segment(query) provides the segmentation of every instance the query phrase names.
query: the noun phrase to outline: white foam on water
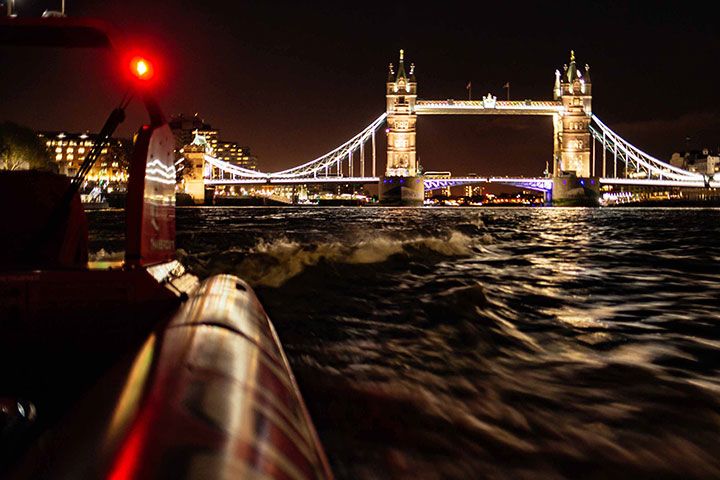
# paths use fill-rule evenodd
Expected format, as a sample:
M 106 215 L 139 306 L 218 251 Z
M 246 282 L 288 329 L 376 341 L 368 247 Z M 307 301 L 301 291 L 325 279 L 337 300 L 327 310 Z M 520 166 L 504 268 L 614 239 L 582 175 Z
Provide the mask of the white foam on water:
M 125 251 L 107 251 L 102 248 L 98 251 L 89 253 L 88 257 L 89 261 L 93 262 L 98 261 L 113 261 L 124 260 Z
M 272 262 L 263 262 L 253 261 L 243 262 L 239 273 L 255 285 L 278 287 L 310 266 L 317 265 L 320 261 L 349 264 L 368 264 L 386 262 L 391 256 L 402 254 L 411 255 L 413 250 L 428 250 L 444 256 L 467 256 L 472 254 L 472 239 L 462 233 L 454 231 L 446 237 L 419 236 L 406 239 L 398 239 L 387 236 L 381 236 L 360 240 L 350 245 L 337 242 L 320 243 L 313 245 L 305 245 L 282 237 L 271 241 L 262 240 L 248 253 L 261 255 L 273 260 Z

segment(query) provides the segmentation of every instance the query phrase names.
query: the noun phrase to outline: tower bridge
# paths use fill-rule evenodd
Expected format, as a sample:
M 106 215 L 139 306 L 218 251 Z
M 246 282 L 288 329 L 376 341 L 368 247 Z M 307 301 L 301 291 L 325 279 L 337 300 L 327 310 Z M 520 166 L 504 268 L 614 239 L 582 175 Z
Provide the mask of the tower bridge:
M 497 183 L 545 192 L 556 201 L 584 199 L 595 197 L 602 186 L 640 186 L 657 187 L 720 188 L 720 175 L 711 176 L 685 170 L 654 158 L 619 136 L 592 113 L 592 85 L 589 66 L 579 67 L 572 51 L 569 64 L 556 71 L 551 100 L 502 101 L 489 93 L 480 100 L 419 100 L 414 63 L 406 69 L 404 53 L 401 49 L 397 70 L 390 63 L 386 84 L 386 111 L 351 139 L 322 156 L 291 168 L 275 172 L 261 172 L 240 167 L 215 158 L 212 151 L 200 149 L 186 154 L 185 163 L 190 170 L 185 177 L 184 189 L 198 201 L 203 201 L 205 186 L 230 185 L 377 184 L 382 203 L 420 205 L 424 197 L 424 191 L 476 183 Z M 527 115 L 550 116 L 553 122 L 553 140 L 552 172 L 548 176 L 535 178 L 482 176 L 435 179 L 425 179 L 417 162 L 417 115 Z M 385 172 L 379 172 L 376 139 L 376 134 L 384 126 L 387 137 Z

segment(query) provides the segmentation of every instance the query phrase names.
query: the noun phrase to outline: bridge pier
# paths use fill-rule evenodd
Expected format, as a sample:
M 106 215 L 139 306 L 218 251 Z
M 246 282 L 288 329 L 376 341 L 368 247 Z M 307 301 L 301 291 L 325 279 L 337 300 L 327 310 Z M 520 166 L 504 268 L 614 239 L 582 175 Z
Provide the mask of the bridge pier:
M 204 174 L 205 168 L 205 151 L 203 147 L 188 146 L 185 155 L 185 174 L 183 178 L 183 190 L 192 197 L 193 201 L 196 205 L 202 205 L 206 203 L 206 191 Z
M 547 207 L 552 206 L 553 195 L 552 190 L 548 191 L 544 191 L 544 204 L 543 206 Z
M 574 175 L 567 175 L 553 178 L 553 188 L 551 194 L 552 206 L 582 206 L 595 207 L 599 206 L 599 191 L 600 183 L 598 177 L 578 177 Z
M 184 191 L 192 197 L 193 201 L 196 205 L 201 205 L 205 203 L 206 194 L 205 190 L 204 179 L 198 180 L 185 180 Z
M 381 176 L 379 184 L 379 193 L 380 203 L 386 205 L 415 206 L 422 206 L 424 201 L 424 176 Z
M 215 187 L 205 185 L 205 169 L 207 166 L 205 160 L 205 147 L 202 145 L 197 146 L 193 145 L 185 146 L 185 173 L 182 180 L 182 188 L 184 192 L 191 196 L 195 205 L 212 205 L 215 192 Z

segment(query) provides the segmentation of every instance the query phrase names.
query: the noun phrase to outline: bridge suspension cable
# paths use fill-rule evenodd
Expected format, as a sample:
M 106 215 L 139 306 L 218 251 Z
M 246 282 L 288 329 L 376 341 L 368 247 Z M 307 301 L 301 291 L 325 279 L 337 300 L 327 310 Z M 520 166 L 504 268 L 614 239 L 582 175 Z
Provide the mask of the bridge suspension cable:
M 213 167 L 237 177 L 260 178 L 266 178 L 268 174 L 262 172 L 241 167 L 216 158 L 206 154 L 204 157 L 205 161 Z
M 595 141 L 600 143 L 603 149 L 602 168 L 602 176 L 618 178 L 618 159 L 624 164 L 624 178 L 688 181 L 707 181 L 707 177 L 702 174 L 688 171 L 660 160 L 640 150 L 614 132 L 597 117 L 593 114 L 592 119 L 594 123 L 590 125 L 590 131 Z M 612 175 L 607 175 L 607 153 L 612 154 Z M 595 149 L 593 144 L 593 158 L 595 155 Z
M 342 177 L 341 164 L 346 157 L 348 163 L 348 176 L 353 177 L 353 153 L 362 148 L 362 158 L 364 159 L 364 149 L 363 145 L 368 142 L 371 138 L 374 139 L 374 132 L 380 128 L 386 120 L 387 114 L 383 113 L 362 131 L 343 144 L 331 151 L 313 160 L 298 166 L 269 174 L 272 178 L 305 177 L 318 176 L 318 172 L 326 172 L 330 173 L 333 167 L 335 167 L 335 174 Z M 375 155 L 373 152 L 373 170 L 375 170 Z M 362 163 L 364 167 L 364 160 Z
M 327 153 L 315 159 L 298 166 L 275 172 L 264 172 L 241 167 L 204 153 L 205 167 L 204 176 L 210 183 L 222 183 L 225 179 L 237 183 L 286 183 L 295 179 L 322 180 L 322 178 L 335 179 L 345 178 L 358 180 L 376 177 L 377 161 L 375 133 L 385 122 L 387 114 L 383 113 L 359 133 L 346 142 Z M 365 147 L 369 142 L 372 149 L 371 165 L 372 171 L 372 177 L 366 177 Z M 360 167 L 359 176 L 354 175 L 358 163 Z M 356 151 L 360 162 L 354 162 Z
M 375 133 L 386 121 L 387 114 L 383 113 L 362 131 L 331 151 L 313 160 L 291 168 L 274 172 L 262 172 L 241 167 L 205 154 L 204 158 L 210 169 L 203 173 L 205 177 L 215 177 L 214 171 L 224 177 L 226 173 L 230 175 L 230 180 L 246 180 L 250 183 L 261 183 L 274 181 L 288 181 L 294 179 L 306 179 L 327 177 L 360 178 L 364 178 L 366 174 L 365 145 L 371 143 L 372 153 L 371 160 L 372 178 L 376 173 L 376 148 Z M 355 172 L 358 162 L 360 167 L 359 176 L 356 177 Z M 359 156 L 359 162 L 354 161 L 354 156 L 357 151 Z

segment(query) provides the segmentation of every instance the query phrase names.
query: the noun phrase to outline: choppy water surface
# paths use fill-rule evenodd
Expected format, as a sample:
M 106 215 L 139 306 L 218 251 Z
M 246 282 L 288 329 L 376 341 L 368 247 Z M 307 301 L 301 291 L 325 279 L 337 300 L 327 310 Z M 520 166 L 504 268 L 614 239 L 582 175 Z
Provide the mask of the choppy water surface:
M 720 478 L 720 209 L 575 209 L 195 208 L 178 210 L 178 247 L 185 262 L 201 276 L 230 271 L 251 281 L 275 323 L 338 479 L 423 478 Z M 117 212 L 91 212 L 93 247 L 99 256 L 122 249 Z

